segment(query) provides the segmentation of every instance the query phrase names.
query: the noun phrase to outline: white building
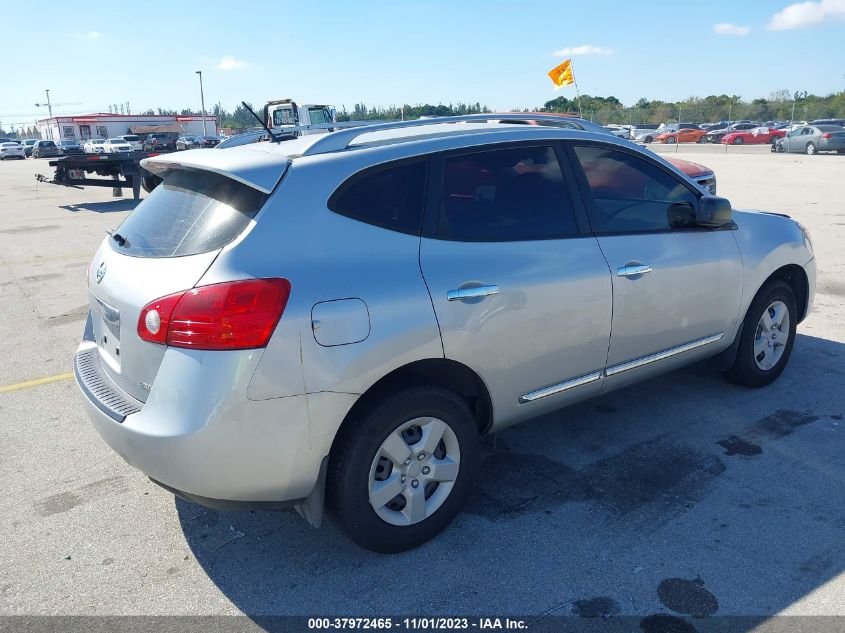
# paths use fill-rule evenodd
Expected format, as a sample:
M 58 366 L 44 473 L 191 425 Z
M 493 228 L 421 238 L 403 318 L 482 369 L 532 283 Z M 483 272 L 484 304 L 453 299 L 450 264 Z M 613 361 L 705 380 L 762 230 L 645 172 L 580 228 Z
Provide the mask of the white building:
M 42 139 L 58 140 L 63 139 L 73 139 L 82 142 L 90 138 L 109 138 L 129 134 L 137 134 L 142 137 L 152 133 L 169 133 L 174 137 L 188 135 L 217 135 L 217 122 L 214 116 L 205 116 L 205 132 L 203 128 L 203 116 L 157 115 L 129 115 L 102 113 L 94 113 L 85 115 L 69 116 L 56 116 L 36 121 L 37 129 Z

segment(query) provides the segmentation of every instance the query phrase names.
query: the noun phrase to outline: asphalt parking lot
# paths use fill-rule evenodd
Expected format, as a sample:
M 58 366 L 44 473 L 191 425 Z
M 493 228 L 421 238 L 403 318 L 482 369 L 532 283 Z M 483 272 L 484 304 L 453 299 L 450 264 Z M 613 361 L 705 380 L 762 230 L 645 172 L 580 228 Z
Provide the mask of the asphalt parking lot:
M 768 147 L 690 146 L 678 147 L 677 156 L 703 163 L 716 170 L 720 193 L 738 207 L 786 212 L 806 225 L 813 235 L 819 271 L 815 309 L 801 326 L 789 366 L 777 383 L 760 390 L 739 389 L 700 365 L 605 396 L 503 432 L 485 453 L 482 475 L 467 509 L 443 535 L 415 551 L 393 556 L 372 554 L 351 544 L 330 521 L 317 531 L 292 512 L 224 513 L 176 500 L 130 467 L 102 442 L 87 420 L 69 372 L 87 309 L 85 271 L 98 242 L 136 205 L 131 199 L 112 199 L 110 189 L 71 189 L 35 182 L 35 173 L 51 173 L 45 159 L 0 163 L 0 334 L 4 349 L 0 372 L 0 535 L 0 615 L 248 614 L 417 615 L 489 614 L 672 615 L 698 626 L 700 616 L 798 614 L 845 615 L 845 420 L 845 156 L 770 155 Z M 675 147 L 651 146 L 659 152 L 677 152 Z

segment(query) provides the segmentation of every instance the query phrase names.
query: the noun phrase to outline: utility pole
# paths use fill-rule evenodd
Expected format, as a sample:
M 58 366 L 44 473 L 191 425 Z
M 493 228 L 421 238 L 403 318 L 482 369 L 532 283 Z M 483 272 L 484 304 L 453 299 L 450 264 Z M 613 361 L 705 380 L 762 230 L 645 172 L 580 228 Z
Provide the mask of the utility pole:
M 206 121 L 206 113 L 204 103 L 204 97 L 202 79 L 202 72 L 198 70 L 196 73 L 199 77 L 201 96 L 202 116 L 203 132 L 204 136 L 207 136 Z
M 51 103 L 49 94 L 50 90 L 46 88 L 45 93 L 46 91 L 48 110 L 50 118 L 54 117 L 53 116 Z

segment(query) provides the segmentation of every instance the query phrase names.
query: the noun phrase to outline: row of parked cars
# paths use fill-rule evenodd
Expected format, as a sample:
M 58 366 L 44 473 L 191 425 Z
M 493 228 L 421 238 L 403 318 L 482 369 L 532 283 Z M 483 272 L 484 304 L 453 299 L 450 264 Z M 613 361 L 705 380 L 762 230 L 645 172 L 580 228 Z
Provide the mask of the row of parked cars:
M 802 150 L 812 154 L 818 151 L 840 151 L 839 134 L 845 124 L 845 119 L 820 119 L 810 122 L 769 121 L 761 122 L 746 120 L 732 122 L 724 121 L 707 124 L 688 122 L 665 124 L 643 124 L 623 126 L 607 126 L 608 130 L 617 136 L 646 143 L 659 142 L 670 144 L 679 143 L 717 143 L 737 145 L 746 144 L 771 144 L 774 151 L 781 151 L 778 147 L 788 151 Z M 797 138 L 804 136 L 813 136 L 813 139 Z
M 135 151 L 166 151 L 216 147 L 222 139 L 216 136 L 184 136 L 177 139 L 166 133 L 154 133 L 148 135 L 142 140 L 138 135 L 130 134 L 107 138 L 88 139 L 81 144 L 74 139 L 63 139 L 58 141 L 34 139 L 17 140 L 11 139 L 0 139 L 0 160 L 11 158 L 24 159 L 31 156 L 35 158 L 79 154 L 112 154 L 129 153 Z

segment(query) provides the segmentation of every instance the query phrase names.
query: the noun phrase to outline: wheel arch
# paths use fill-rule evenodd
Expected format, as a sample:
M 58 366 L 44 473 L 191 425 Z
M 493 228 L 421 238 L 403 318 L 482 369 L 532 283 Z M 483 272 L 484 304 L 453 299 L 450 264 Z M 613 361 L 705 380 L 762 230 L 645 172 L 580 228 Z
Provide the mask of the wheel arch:
M 757 296 L 773 281 L 782 281 L 789 285 L 795 295 L 798 312 L 797 322 L 800 323 L 807 316 L 809 293 L 809 283 L 807 275 L 803 267 L 797 264 L 787 264 L 772 272 L 760 285 L 752 296 L 739 321 L 731 345 L 710 360 L 710 365 L 721 371 L 725 370 L 732 366 L 736 356 L 742 331 L 746 316 Z
M 423 384 L 438 386 L 453 391 L 465 399 L 476 420 L 480 434 L 486 433 L 492 426 L 493 417 L 492 400 L 487 386 L 476 372 L 462 363 L 444 358 L 431 358 L 414 361 L 391 371 L 368 388 L 357 400 L 347 413 L 334 438 L 341 435 L 344 428 L 353 423 L 358 416 L 370 406 L 384 396 L 400 389 Z
M 802 322 L 807 315 L 809 287 L 809 283 L 807 275 L 803 267 L 796 264 L 788 264 L 774 271 L 762 284 L 755 295 L 761 291 L 767 284 L 774 280 L 779 280 L 784 282 L 789 285 L 796 297 L 796 303 L 798 310 L 798 323 Z

